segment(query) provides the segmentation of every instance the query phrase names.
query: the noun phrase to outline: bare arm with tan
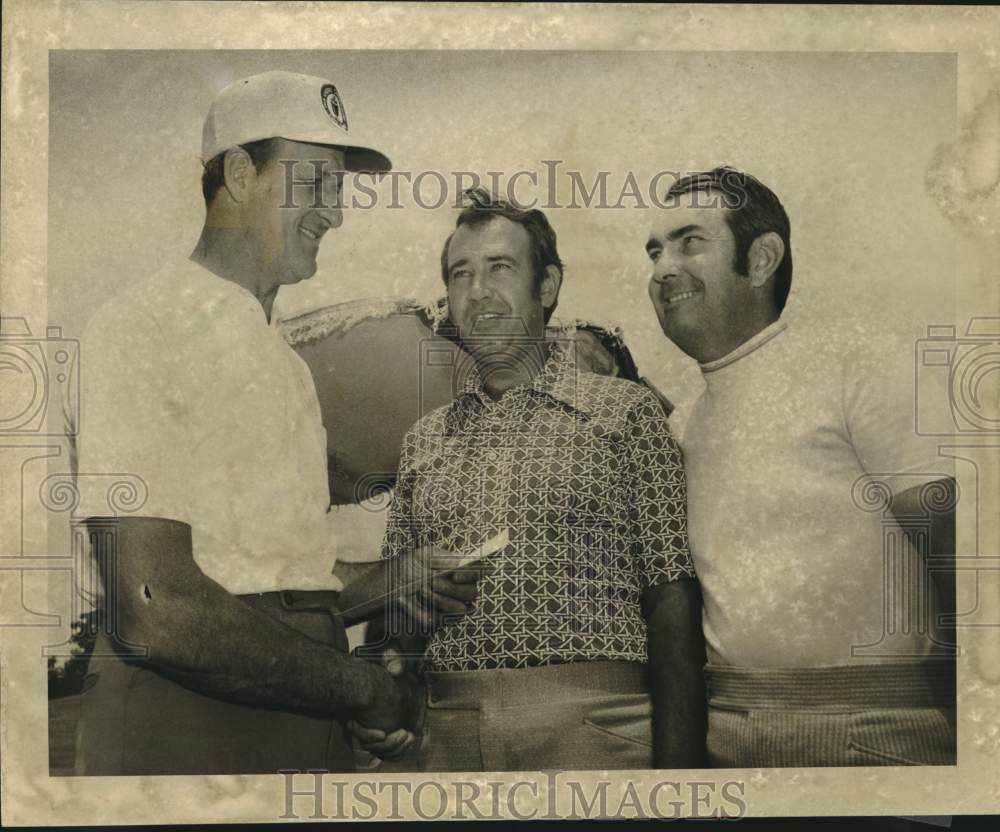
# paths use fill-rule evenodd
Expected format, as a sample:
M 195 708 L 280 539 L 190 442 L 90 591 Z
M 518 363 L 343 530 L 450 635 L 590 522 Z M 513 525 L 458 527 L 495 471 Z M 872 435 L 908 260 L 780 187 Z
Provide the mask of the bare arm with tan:
M 146 648 L 148 664 L 184 685 L 205 694 L 240 703 L 349 717 L 390 732 L 401 727 L 406 695 L 384 669 L 333 648 L 287 626 L 232 595 L 201 571 L 192 557 L 190 526 L 164 518 L 124 517 L 117 520 L 113 586 L 105 589 L 120 641 Z

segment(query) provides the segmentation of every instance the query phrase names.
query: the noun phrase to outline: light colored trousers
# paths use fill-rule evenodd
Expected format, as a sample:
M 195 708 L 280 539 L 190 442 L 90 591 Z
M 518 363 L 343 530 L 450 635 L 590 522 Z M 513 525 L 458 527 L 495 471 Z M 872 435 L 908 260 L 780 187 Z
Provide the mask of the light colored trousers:
M 840 766 L 956 765 L 955 694 L 953 663 L 946 659 L 896 662 L 886 664 L 782 670 L 708 666 L 706 672 L 709 708 L 708 753 L 711 767 L 729 768 Z
M 581 661 L 528 668 L 426 674 L 427 700 L 419 758 L 420 771 L 506 771 L 640 769 L 652 769 L 652 709 L 644 665 L 630 662 Z

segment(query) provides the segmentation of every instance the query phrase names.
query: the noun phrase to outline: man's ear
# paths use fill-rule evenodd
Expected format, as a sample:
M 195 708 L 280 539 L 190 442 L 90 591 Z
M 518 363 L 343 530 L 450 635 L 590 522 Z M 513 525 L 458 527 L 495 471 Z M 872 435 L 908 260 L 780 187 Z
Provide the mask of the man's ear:
M 780 236 L 775 232 L 766 232 L 755 239 L 751 245 L 748 256 L 747 267 L 752 286 L 757 289 L 763 287 L 780 265 L 785 253 L 785 245 Z
M 251 186 L 256 175 L 256 169 L 248 153 L 242 147 L 236 147 L 227 151 L 223 161 L 224 186 L 234 201 L 239 204 L 243 204 L 248 200 Z
M 562 272 L 556 265 L 550 265 L 546 267 L 540 286 L 540 295 L 544 309 L 551 306 L 556 302 L 561 287 L 562 277 Z

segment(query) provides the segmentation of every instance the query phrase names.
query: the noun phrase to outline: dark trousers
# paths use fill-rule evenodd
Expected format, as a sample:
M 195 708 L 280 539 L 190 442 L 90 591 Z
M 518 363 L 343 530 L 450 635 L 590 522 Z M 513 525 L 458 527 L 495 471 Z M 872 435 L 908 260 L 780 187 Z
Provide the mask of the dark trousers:
M 340 724 L 333 719 L 277 709 L 236 704 L 201 694 L 169 679 L 149 665 L 117 656 L 111 639 L 99 635 L 91 663 L 85 692 L 81 696 L 81 714 L 78 728 L 76 774 L 84 775 L 265 774 L 285 769 L 353 772 L 353 752 Z M 347 652 L 346 634 L 335 609 L 329 610 L 330 593 L 274 593 L 240 597 L 245 601 L 299 631 Z

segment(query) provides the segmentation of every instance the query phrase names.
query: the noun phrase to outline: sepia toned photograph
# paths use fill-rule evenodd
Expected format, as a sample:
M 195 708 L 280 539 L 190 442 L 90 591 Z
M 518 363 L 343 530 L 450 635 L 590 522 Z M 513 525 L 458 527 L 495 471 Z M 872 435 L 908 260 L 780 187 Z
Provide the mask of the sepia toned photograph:
M 811 814 L 949 815 L 989 809 L 1000 741 L 995 632 L 1000 623 L 996 526 L 1000 315 L 996 286 L 999 97 L 970 82 L 965 47 L 924 49 L 914 9 L 892 11 L 913 48 L 742 42 L 734 21 L 772 10 L 722 7 L 732 45 L 677 41 L 643 38 L 624 50 L 580 37 L 504 48 L 501 11 L 324 4 L 70 3 L 87 33 L 115 6 L 147 34 L 92 42 L 78 34 L 32 52 L 40 126 L 25 123 L 27 70 L 5 58 L 4 138 L 24 154 L 35 130 L 34 180 L 5 165 L 4 230 L 42 212 L 3 260 L 0 447 L 5 458 L 3 584 L 4 822 L 115 823 L 325 819 L 734 818 Z M 622 34 L 653 24 L 653 7 L 511 8 L 542 26 L 616 19 Z M 481 12 L 492 35 L 481 44 L 420 42 L 448 10 L 459 33 Z M 321 37 L 292 34 L 332 10 L 356 16 L 356 37 Z M 397 15 L 414 21 L 411 41 L 366 41 L 362 35 Z M 244 42 L 183 39 L 210 21 L 246 26 Z M 120 799 L 101 806 L 90 778 L 112 776 Z M 4 15 L 4 45 L 17 43 L 16 22 Z

